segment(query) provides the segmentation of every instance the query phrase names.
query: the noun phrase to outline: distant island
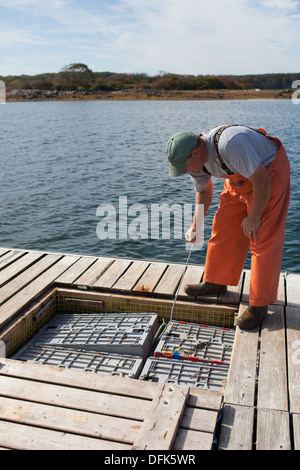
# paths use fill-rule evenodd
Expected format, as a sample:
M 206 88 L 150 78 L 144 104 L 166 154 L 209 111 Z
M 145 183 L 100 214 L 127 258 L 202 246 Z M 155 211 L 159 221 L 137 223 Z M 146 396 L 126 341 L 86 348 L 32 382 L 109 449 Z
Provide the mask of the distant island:
M 300 80 L 300 73 L 277 73 L 250 75 L 217 75 L 182 75 L 160 71 L 156 76 L 150 76 L 145 73 L 130 74 L 109 72 L 93 72 L 86 64 L 77 63 L 65 66 L 59 73 L 46 73 L 32 76 L 26 75 L 0 77 L 5 83 L 7 101 L 77 100 L 171 100 L 232 99 L 253 99 L 257 98 L 264 99 L 290 98 L 293 92 L 292 85 L 295 80 Z

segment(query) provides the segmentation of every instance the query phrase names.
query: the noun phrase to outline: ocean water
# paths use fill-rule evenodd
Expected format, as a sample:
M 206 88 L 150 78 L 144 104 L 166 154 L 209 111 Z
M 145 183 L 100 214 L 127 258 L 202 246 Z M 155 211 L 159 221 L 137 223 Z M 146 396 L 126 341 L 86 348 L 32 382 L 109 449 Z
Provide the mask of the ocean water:
M 220 124 L 238 123 L 252 127 L 265 127 L 269 134 L 279 137 L 285 146 L 291 163 L 291 196 L 282 266 L 282 271 L 300 272 L 299 242 L 300 156 L 299 127 L 300 106 L 293 104 L 291 100 L 245 100 L 235 101 L 105 101 L 5 103 L 0 105 L 1 130 L 0 135 L 1 154 L 0 178 L 1 186 L 0 213 L 0 246 L 16 248 L 102 256 L 109 256 L 177 262 L 185 262 L 189 253 L 183 236 L 190 223 L 194 200 L 194 189 L 188 175 L 173 179 L 169 178 L 165 151 L 167 141 L 173 133 L 184 130 L 198 133 Z M 204 264 L 213 216 L 218 205 L 218 198 L 223 186 L 223 180 L 213 179 L 214 189 L 213 202 L 205 219 L 203 232 L 204 242 L 201 249 L 193 250 L 190 262 Z M 250 256 L 244 267 L 250 267 Z

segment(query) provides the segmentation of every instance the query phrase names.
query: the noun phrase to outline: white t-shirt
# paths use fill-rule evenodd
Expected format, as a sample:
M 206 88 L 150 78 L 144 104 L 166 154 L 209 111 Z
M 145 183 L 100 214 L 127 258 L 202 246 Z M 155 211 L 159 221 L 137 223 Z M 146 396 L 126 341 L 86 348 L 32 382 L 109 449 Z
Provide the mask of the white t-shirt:
M 256 170 L 261 162 L 263 166 L 266 166 L 274 160 L 279 148 L 279 144 L 266 137 L 262 134 L 243 126 L 232 126 L 224 130 L 221 135 L 218 146 L 219 151 L 227 167 L 234 173 L 239 173 L 246 178 L 252 175 Z M 222 169 L 215 147 L 214 140 L 215 135 L 222 126 L 219 126 L 210 130 L 203 134 L 208 150 L 208 159 L 205 166 L 211 175 L 217 178 L 223 177 L 227 175 L 226 170 Z M 196 191 L 201 192 L 207 184 L 210 176 L 203 171 L 197 174 L 190 173 Z

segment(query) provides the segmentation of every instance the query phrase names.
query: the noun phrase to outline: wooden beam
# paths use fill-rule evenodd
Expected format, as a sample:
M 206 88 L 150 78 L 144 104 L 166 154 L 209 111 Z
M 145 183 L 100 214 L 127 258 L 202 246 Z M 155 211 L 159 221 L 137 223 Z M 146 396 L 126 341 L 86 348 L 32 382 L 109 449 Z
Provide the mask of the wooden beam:
M 268 310 L 268 314 L 263 321 L 261 329 L 261 340 L 259 370 L 258 387 L 257 407 L 261 408 L 288 411 L 287 373 L 286 364 L 284 314 L 284 307 L 279 305 L 271 305 Z
M 153 400 L 141 428 L 133 445 L 132 450 L 170 450 L 176 435 L 182 415 L 184 411 L 189 392 L 189 388 L 167 384 L 159 384 L 156 395 Z
M 227 384 L 225 393 L 224 402 L 228 404 L 250 406 L 254 406 L 255 396 L 256 375 L 259 334 L 259 327 L 252 330 L 242 330 L 238 327 L 236 327 L 236 331 L 230 366 L 227 380 Z M 241 315 L 246 309 L 248 305 L 240 304 L 239 315 Z

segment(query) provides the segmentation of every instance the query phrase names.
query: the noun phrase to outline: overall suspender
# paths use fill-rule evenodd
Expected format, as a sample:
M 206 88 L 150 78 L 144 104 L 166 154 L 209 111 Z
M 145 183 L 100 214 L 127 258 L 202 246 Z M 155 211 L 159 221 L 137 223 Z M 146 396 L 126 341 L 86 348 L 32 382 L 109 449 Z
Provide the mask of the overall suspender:
M 214 140 L 215 147 L 218 158 L 221 166 L 224 171 L 229 175 L 235 174 L 228 167 L 225 163 L 219 151 L 218 146 L 218 145 L 222 132 L 226 129 L 233 126 L 239 126 L 239 124 L 234 124 L 230 125 L 224 126 L 219 129 L 215 135 Z M 263 135 L 266 135 L 258 129 L 248 128 L 255 131 Z M 210 174 L 208 170 L 204 167 L 203 166 L 203 171 L 209 174 Z

